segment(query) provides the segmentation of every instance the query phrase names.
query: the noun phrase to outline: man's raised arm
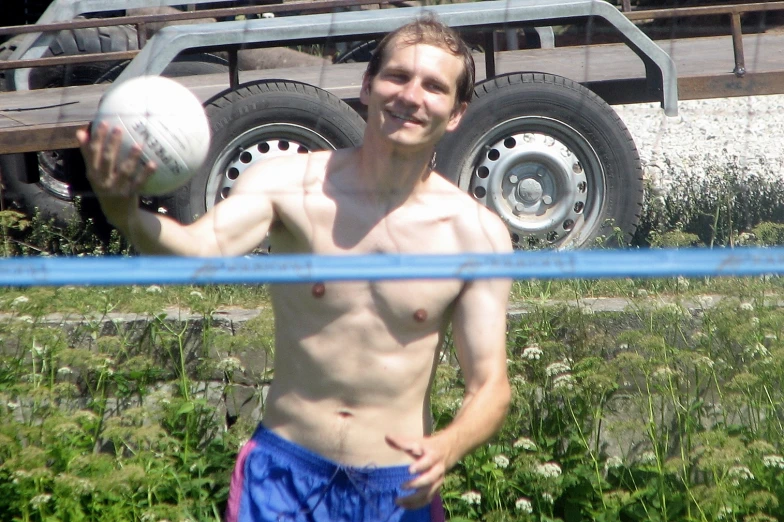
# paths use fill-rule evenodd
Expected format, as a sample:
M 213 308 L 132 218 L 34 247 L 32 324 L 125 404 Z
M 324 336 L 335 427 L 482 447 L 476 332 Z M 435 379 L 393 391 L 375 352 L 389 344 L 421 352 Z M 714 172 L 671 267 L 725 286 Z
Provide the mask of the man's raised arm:
M 87 175 L 107 220 L 121 231 L 137 250 L 146 254 L 197 256 L 230 256 L 248 253 L 258 246 L 266 236 L 274 216 L 272 202 L 263 189 L 263 176 L 253 174 L 251 169 L 234 185 L 230 203 L 215 206 L 193 224 L 183 225 L 168 217 L 140 209 L 138 189 L 154 171 L 153 163 L 141 164 L 141 150 L 137 147 L 124 158 L 120 154 L 121 131 L 98 125 L 92 137 L 86 130 L 77 131 L 77 135 L 86 164 Z

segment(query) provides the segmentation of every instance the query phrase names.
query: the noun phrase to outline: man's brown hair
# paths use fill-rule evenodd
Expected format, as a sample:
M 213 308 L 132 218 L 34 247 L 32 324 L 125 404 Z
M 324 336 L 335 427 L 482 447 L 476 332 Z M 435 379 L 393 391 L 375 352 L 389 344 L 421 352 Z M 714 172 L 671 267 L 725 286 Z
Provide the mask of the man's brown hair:
M 399 38 L 405 45 L 428 44 L 446 50 L 463 61 L 463 70 L 457 80 L 456 105 L 463 103 L 468 103 L 472 100 L 475 80 L 475 64 L 470 50 L 458 33 L 438 20 L 432 13 L 428 13 L 413 21 L 387 34 L 380 42 L 374 51 L 368 64 L 365 75 L 370 79 L 377 75 L 385 58 L 386 52 L 390 44 Z

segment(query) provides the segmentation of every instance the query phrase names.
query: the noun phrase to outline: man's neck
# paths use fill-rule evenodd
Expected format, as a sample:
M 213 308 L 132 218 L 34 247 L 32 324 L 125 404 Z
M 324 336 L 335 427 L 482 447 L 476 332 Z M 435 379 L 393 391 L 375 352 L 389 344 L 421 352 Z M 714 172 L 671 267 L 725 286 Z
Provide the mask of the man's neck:
M 359 182 L 365 186 L 367 196 L 380 203 L 387 203 L 393 207 L 401 206 L 421 189 L 431 173 L 431 161 L 433 154 L 433 150 L 409 151 L 402 153 L 394 149 L 384 150 L 378 147 L 369 147 L 365 145 L 358 149 L 360 170 L 359 175 Z

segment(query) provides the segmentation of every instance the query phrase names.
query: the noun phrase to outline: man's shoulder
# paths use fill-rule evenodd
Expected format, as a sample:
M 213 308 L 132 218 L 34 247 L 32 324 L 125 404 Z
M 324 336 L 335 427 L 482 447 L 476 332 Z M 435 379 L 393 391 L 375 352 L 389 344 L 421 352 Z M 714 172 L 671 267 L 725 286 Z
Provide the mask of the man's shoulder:
M 283 189 L 305 188 L 314 184 L 321 184 L 328 164 L 337 151 L 321 151 L 305 154 L 295 154 L 271 158 L 255 164 L 238 178 L 247 186 L 276 191 Z
M 433 194 L 437 205 L 448 211 L 453 227 L 461 245 L 461 251 L 506 251 L 511 249 L 510 236 L 507 228 L 499 216 L 448 180 L 439 175 L 434 186 Z

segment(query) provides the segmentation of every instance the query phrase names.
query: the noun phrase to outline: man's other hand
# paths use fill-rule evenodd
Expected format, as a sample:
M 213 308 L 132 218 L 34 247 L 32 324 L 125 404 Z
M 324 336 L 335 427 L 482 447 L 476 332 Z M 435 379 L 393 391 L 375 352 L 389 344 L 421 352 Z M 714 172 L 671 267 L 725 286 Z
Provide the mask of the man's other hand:
M 437 434 L 430 437 L 414 438 L 386 435 L 386 442 L 393 448 L 403 452 L 410 456 L 414 461 L 409 468 L 409 472 L 417 476 L 401 486 L 406 490 L 414 490 L 413 494 L 397 498 L 396 504 L 406 509 L 417 509 L 429 505 L 434 497 L 438 492 L 444 481 L 445 473 L 452 466 L 448 462 L 448 444 Z

